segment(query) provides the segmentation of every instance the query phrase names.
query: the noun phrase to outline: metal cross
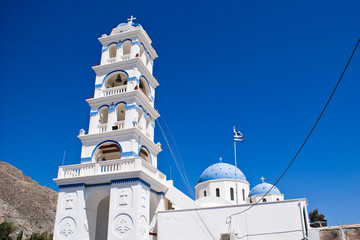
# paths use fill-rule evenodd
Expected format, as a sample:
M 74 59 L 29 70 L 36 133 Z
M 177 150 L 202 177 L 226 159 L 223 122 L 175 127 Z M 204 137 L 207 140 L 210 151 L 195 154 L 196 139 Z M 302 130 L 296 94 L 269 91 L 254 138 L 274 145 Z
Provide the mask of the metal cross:
M 223 158 L 221 156 L 219 159 L 221 163 Z
M 261 181 L 262 180 L 263 183 L 265 179 L 262 175 Z
M 131 17 L 128 19 L 127 20 L 132 23 L 134 22 L 132 21 L 136 19 L 136 18 L 135 16 L 134 18 L 132 14 Z

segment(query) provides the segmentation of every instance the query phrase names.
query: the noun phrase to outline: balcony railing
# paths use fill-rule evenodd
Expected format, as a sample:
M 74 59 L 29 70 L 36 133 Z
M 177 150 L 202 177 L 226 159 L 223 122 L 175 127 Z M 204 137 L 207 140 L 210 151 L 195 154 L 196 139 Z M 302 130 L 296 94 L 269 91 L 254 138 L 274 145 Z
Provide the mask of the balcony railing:
M 106 62 L 110 63 L 114 63 L 116 61 L 116 57 L 113 57 L 106 60 L 108 61 Z
M 126 60 L 130 59 L 130 54 L 126 54 L 126 55 L 121 56 L 121 60 Z
M 120 86 L 106 89 L 101 90 L 103 91 L 103 96 L 107 96 L 123 93 L 125 93 L 127 88 L 127 85 L 122 85 L 124 86 Z
M 116 127 L 115 130 L 120 130 L 124 129 L 125 121 L 126 120 L 121 120 L 123 121 L 118 121 L 114 123 Z
M 129 158 L 127 159 L 121 159 L 111 160 L 95 163 L 88 163 L 73 165 L 63 166 L 59 167 L 58 175 L 58 179 L 64 179 L 82 177 L 98 175 L 103 175 L 115 173 L 125 173 L 138 171 L 142 171 L 151 177 L 161 182 L 166 182 L 166 176 L 150 164 L 144 160 L 140 158 Z
M 107 123 L 101 123 L 103 124 L 98 124 L 99 133 L 102 133 L 107 131 Z

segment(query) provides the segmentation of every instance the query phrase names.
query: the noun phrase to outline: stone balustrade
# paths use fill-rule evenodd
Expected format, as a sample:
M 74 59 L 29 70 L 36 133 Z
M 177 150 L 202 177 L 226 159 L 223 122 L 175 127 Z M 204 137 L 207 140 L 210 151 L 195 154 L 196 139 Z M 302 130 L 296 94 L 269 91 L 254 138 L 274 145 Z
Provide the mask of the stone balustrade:
M 101 90 L 103 91 L 103 96 L 108 96 L 117 94 L 124 93 L 127 91 L 127 85 L 123 85 L 123 86 L 114 87 Z
M 58 175 L 58 179 L 74 178 L 98 175 L 102 175 L 116 173 L 125 173 L 138 171 L 142 171 L 151 177 L 155 179 L 160 182 L 166 182 L 166 176 L 150 164 L 144 160 L 140 158 L 128 158 L 126 159 L 120 159 L 104 161 L 96 163 L 85 163 L 74 165 L 63 166 L 59 167 Z

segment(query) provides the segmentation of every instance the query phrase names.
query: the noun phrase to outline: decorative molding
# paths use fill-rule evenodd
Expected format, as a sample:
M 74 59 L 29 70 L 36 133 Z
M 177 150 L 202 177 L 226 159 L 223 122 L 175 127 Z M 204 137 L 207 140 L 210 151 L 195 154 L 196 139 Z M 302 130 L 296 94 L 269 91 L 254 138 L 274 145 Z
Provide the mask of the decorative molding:
M 82 183 L 80 184 L 71 184 L 63 185 L 59 185 L 59 189 L 63 189 L 74 188 L 78 188 L 83 187 L 86 185 Z
M 143 180 L 139 178 L 129 178 L 127 179 L 123 179 L 113 180 L 112 179 L 111 184 L 116 184 L 131 183 L 141 183 L 150 188 L 150 184 L 149 184 Z

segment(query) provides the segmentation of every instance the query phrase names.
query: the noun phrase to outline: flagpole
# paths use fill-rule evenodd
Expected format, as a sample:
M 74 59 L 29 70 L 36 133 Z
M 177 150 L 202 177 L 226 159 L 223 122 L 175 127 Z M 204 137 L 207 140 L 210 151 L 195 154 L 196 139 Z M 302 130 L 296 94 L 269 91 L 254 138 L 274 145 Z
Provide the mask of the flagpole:
M 236 203 L 238 206 L 238 190 L 237 177 L 237 173 L 236 175 L 237 171 L 236 172 L 237 168 L 237 164 L 236 149 L 236 142 L 234 138 L 234 149 L 235 165 L 235 175 L 236 191 Z M 235 125 L 233 125 L 234 131 L 235 134 Z

